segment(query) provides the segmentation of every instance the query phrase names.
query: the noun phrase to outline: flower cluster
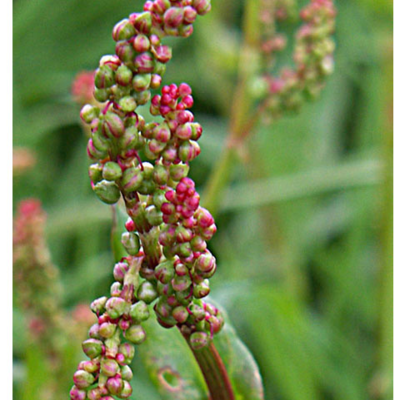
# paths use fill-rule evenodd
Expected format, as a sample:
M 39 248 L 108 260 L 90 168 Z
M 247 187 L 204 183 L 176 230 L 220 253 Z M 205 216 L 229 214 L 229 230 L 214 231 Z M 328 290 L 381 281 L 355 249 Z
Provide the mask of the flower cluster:
M 44 382 L 38 385 L 38 392 L 42 399 L 60 400 L 65 398 L 65 388 L 59 384 L 60 377 L 62 378 L 69 361 L 64 348 L 72 341 L 81 340 L 85 335 L 82 330 L 87 328 L 92 319 L 92 315 L 86 315 L 89 307 L 81 305 L 71 313 L 67 313 L 62 310 L 60 298 L 61 290 L 58 269 L 52 264 L 44 236 L 46 216 L 39 201 L 35 199 L 26 199 L 20 203 L 14 221 L 13 263 L 15 299 L 26 320 L 28 334 L 27 337 L 31 344 L 41 352 L 43 358 L 42 362 L 46 364 L 49 372 Z
M 99 320 L 89 330 L 89 339 L 83 343 L 83 350 L 90 360 L 81 362 L 74 376 L 74 386 L 70 391 L 71 400 L 127 398 L 133 393 L 129 381 L 133 373 L 129 367 L 135 352 L 134 346 L 144 342 L 146 335 L 143 324 L 150 317 L 150 304 L 154 309 L 158 322 L 165 328 L 177 326 L 189 341 L 194 351 L 207 346 L 214 335 L 222 329 L 223 319 L 218 309 L 203 300 L 210 292 L 209 279 L 216 271 L 216 260 L 207 248 L 207 243 L 217 230 L 211 213 L 200 206 L 200 197 L 192 180 L 188 178 L 189 162 L 200 154 L 199 140 L 203 129 L 189 110 L 194 105 L 190 85 L 185 83 L 162 86 L 162 78 L 173 51 L 160 40 L 166 36 L 188 37 L 193 31 L 192 24 L 198 15 L 204 15 L 211 9 L 210 0 L 156 0 L 145 2 L 143 13 L 135 13 L 118 23 L 113 30 L 113 38 L 116 42 L 116 54 L 103 57 L 95 74 L 94 98 L 105 105 L 87 104 L 81 109 L 81 118 L 91 128 L 87 152 L 93 162 L 88 171 L 94 192 L 105 204 L 115 204 L 122 198 L 129 216 L 121 241 L 128 255 L 115 264 L 110 296 L 97 299 L 90 305 Z M 155 121 L 146 121 L 139 111 L 143 105 L 148 105 Z
M 264 78 L 266 85 L 266 99 L 263 105 L 269 120 L 277 119 L 285 110 L 296 110 L 308 99 L 313 99 L 318 95 L 323 87 L 326 77 L 332 74 L 334 66 L 333 55 L 335 46 L 332 36 L 335 26 L 335 20 L 336 12 L 332 0 L 311 0 L 309 4 L 300 11 L 300 17 L 303 23 L 296 33 L 294 48 L 294 68 L 283 68 L 277 77 L 266 71 Z M 277 32 L 276 21 L 282 21 L 289 18 L 293 18 L 296 13 L 296 4 L 291 0 L 263 0 L 263 10 L 261 16 L 264 29 L 261 50 L 265 60 L 265 65 L 269 71 L 273 65 L 276 52 L 282 51 L 286 46 L 286 38 Z
M 28 316 L 30 329 L 34 337 L 41 337 L 42 343 L 46 343 L 47 349 L 51 352 L 56 352 L 58 342 L 55 334 L 59 331 L 61 326 L 60 306 L 59 301 L 61 289 L 58 278 L 58 270 L 52 263 L 44 238 L 44 229 L 46 217 L 39 201 L 35 199 L 27 199 L 20 203 L 14 223 L 13 248 L 14 280 L 18 303 Z

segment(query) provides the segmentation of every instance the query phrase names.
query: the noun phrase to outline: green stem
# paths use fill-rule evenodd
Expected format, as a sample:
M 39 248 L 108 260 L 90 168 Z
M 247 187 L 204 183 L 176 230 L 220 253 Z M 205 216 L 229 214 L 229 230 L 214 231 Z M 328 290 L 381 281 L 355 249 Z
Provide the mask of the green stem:
M 238 84 L 234 96 L 231 115 L 230 132 L 227 138 L 223 153 L 214 166 L 212 171 L 210 180 L 207 185 L 203 199 L 203 205 L 213 213 L 217 212 L 221 203 L 223 190 L 228 184 L 238 157 L 239 151 L 254 125 L 255 113 L 251 111 L 253 102 L 252 96 L 249 90 L 251 79 L 258 73 L 257 69 L 259 65 L 259 44 L 260 26 L 259 22 L 260 0 L 247 0 L 245 6 L 243 32 L 244 30 L 244 38 L 241 51 L 238 74 Z
M 224 364 L 214 344 L 212 342 L 209 346 L 199 350 L 193 350 L 189 342 L 189 337 L 188 337 L 182 333 L 188 343 L 201 370 L 209 390 L 210 400 L 234 400 L 235 398 L 231 383 Z

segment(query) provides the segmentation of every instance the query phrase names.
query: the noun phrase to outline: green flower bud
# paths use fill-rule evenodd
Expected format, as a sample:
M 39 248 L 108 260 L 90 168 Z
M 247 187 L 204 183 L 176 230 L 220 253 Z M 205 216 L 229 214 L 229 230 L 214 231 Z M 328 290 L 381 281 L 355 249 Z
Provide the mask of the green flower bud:
M 75 386 L 79 389 L 83 389 L 87 388 L 93 384 L 94 380 L 94 376 L 91 374 L 83 370 L 79 370 L 77 371 L 76 371 L 73 377 L 73 379 Z
M 145 281 L 139 286 L 137 294 L 137 298 L 143 301 L 148 304 L 152 303 L 158 296 L 158 294 L 156 290 L 152 284 L 149 282 Z
M 142 34 L 140 34 L 136 36 L 133 41 L 133 48 L 139 53 L 145 52 L 149 50 L 150 50 L 151 44 L 151 43 L 148 37 Z
M 99 326 L 96 322 L 96 324 L 93 324 L 90 328 L 88 334 L 89 337 L 95 339 L 101 339 L 101 337 L 99 333 Z
M 122 177 L 121 184 L 125 193 L 130 193 L 139 189 L 142 183 L 143 179 L 143 175 L 142 171 L 138 168 L 137 167 L 133 167 L 125 170 Z
M 149 89 L 151 81 L 151 74 L 138 74 L 133 77 L 133 81 L 132 83 L 134 90 L 141 92 L 142 91 Z
M 141 322 L 146 320 L 150 317 L 149 309 L 147 305 L 144 301 L 139 301 L 131 306 L 129 314 L 133 320 L 137 322 Z
M 127 365 L 126 365 L 121 368 L 121 378 L 124 380 L 129 381 L 133 378 L 133 374 L 131 368 Z
M 116 53 L 117 55 L 123 63 L 127 64 L 132 63 L 133 60 L 135 55 L 135 52 L 132 46 L 128 41 L 124 40 L 117 42 L 116 47 Z
M 167 201 L 165 197 L 165 191 L 163 190 L 156 190 L 154 194 L 153 195 L 153 202 L 157 209 L 160 209 L 163 203 L 164 203 Z
M 103 132 L 108 138 L 114 137 L 118 138 L 122 136 L 125 130 L 124 124 L 120 117 L 116 114 L 112 112 L 108 112 L 104 117 Z
M 190 337 L 190 344 L 193 350 L 199 350 L 209 345 L 210 339 L 208 334 L 204 332 L 194 332 Z
M 102 175 L 103 173 L 103 178 L 109 181 L 114 181 L 122 177 L 122 170 L 118 163 L 112 162 L 108 162 L 104 165 Z
M 139 149 L 141 145 L 140 143 L 140 139 L 138 131 L 136 127 L 135 126 L 131 126 L 126 129 L 124 134 L 119 140 L 119 144 L 120 148 L 125 150 L 127 151 L 133 149 Z
M 187 176 L 189 171 L 189 165 L 180 163 L 181 164 L 174 164 L 170 165 L 169 170 L 171 179 L 174 181 L 179 181 L 183 178 Z
M 110 91 L 109 89 L 103 89 L 95 88 L 94 93 L 94 98 L 98 101 L 102 103 L 108 100 L 111 92 Z
M 167 168 L 161 164 L 157 164 L 154 168 L 153 178 L 156 183 L 161 186 L 166 184 L 168 181 L 169 176 Z
M 102 337 L 106 338 L 110 338 L 115 334 L 117 326 L 114 324 L 110 322 L 103 322 L 99 327 L 99 333 Z
M 85 354 L 91 359 L 92 359 L 100 355 L 102 351 L 102 347 L 103 343 L 99 340 L 93 339 L 88 339 L 82 343 L 82 347 Z
M 114 26 L 112 34 L 113 39 L 117 42 L 121 40 L 126 40 L 131 38 L 135 33 L 134 27 L 133 26 L 129 20 L 130 19 L 123 19 L 123 20 L 119 22 Z
M 137 104 L 134 98 L 135 97 L 128 96 L 124 96 L 126 97 L 122 97 L 118 102 L 118 103 L 123 111 L 126 113 L 132 112 L 137 108 Z
M 105 376 L 112 377 L 116 375 L 119 371 L 119 366 L 117 362 L 115 360 L 111 359 L 104 358 L 101 362 L 101 373 L 105 375 Z
M 133 345 L 129 343 L 126 342 L 119 346 L 118 353 L 122 355 L 124 359 L 124 364 L 130 364 L 135 354 L 135 349 Z
M 89 124 L 96 118 L 100 115 L 100 109 L 97 107 L 93 106 L 89 104 L 87 104 L 82 107 L 80 114 L 82 121 L 88 124 Z
M 136 255 L 139 251 L 141 246 L 139 237 L 136 233 L 132 232 L 124 232 L 121 237 L 121 242 L 128 253 L 129 254 L 133 256 Z
M 155 191 L 156 187 L 156 186 L 153 180 L 144 180 L 138 190 L 139 193 L 145 195 L 149 195 L 153 193 Z
M 125 399 L 129 397 L 132 393 L 133 391 L 131 386 L 128 381 L 123 381 L 123 388 L 120 394 L 119 395 L 120 398 Z
M 105 310 L 105 305 L 108 299 L 104 296 L 95 300 L 91 303 L 90 307 L 93 312 L 98 315 L 104 312 Z
M 193 303 L 189 306 L 190 312 L 191 310 L 191 315 L 195 321 L 196 322 L 204 320 L 206 315 L 205 312 L 204 308 L 200 305 L 198 305 Z
M 109 141 L 103 136 L 99 130 L 91 133 L 91 135 L 93 144 L 95 148 L 101 152 L 106 153 L 108 152 L 109 148 Z
M 114 86 L 115 80 L 114 72 L 112 69 L 109 65 L 104 65 L 102 66 L 96 70 L 95 79 L 95 84 L 96 88 L 101 89 L 105 89 L 110 88 L 113 84 Z
M 200 256 L 196 261 L 194 265 L 195 269 L 200 273 L 205 272 L 209 272 L 215 265 L 215 259 L 212 255 L 211 253 L 205 253 L 200 255 Z
M 182 143 L 179 147 L 178 154 L 180 159 L 185 162 L 192 161 L 199 153 L 200 155 L 200 148 L 197 142 L 190 140 L 182 142 Z
M 125 338 L 129 341 L 135 344 L 141 344 L 146 339 L 146 335 L 145 331 L 141 325 L 132 325 L 125 333 Z
M 113 297 L 107 300 L 105 307 L 107 312 L 107 313 L 111 319 L 116 319 L 123 315 L 127 306 L 127 304 L 125 300 L 119 297 Z
M 106 346 L 105 353 L 105 357 L 115 359 L 115 358 L 117 355 L 118 351 L 118 347 L 120 343 L 120 340 L 118 336 L 118 338 L 112 337 L 113 338 L 106 339 L 105 342 L 105 348 Z
M 134 22 L 134 26 L 140 33 L 145 34 L 149 34 L 152 26 L 152 20 L 151 13 L 149 12 L 141 12 L 137 17 Z
M 175 276 L 173 280 L 172 279 L 171 284 L 174 290 L 178 292 L 184 291 L 190 288 L 190 287 L 192 283 L 190 276 L 186 275 L 184 276 Z
M 110 377 L 107 381 L 106 386 L 111 395 L 118 395 L 121 393 L 123 386 L 123 381 L 121 377 L 113 376 L 115 377 Z M 100 399 L 104 400 L 104 396 Z
M 112 86 L 110 90 L 111 91 L 111 95 L 113 96 L 115 101 L 119 102 L 120 99 L 127 96 L 130 96 L 130 91 L 131 93 L 130 86 L 123 86 L 116 84 Z
M 119 200 L 120 196 L 120 192 L 118 186 L 113 182 L 103 180 L 99 182 L 94 186 L 94 191 L 97 196 L 98 196 L 100 200 L 107 204 L 114 204 Z
M 190 242 L 192 250 L 198 252 L 203 252 L 207 248 L 207 244 L 205 240 L 202 237 L 198 236 L 194 236 L 192 240 Z
M 138 105 L 144 105 L 150 101 L 151 97 L 151 91 L 149 90 L 144 90 L 146 91 L 136 92 L 134 93 L 134 97 Z
M 166 64 L 160 62 L 156 62 L 154 68 L 153 73 L 161 76 L 161 77 L 165 74 L 166 68 Z
M 181 257 L 185 258 L 190 257 L 191 253 L 192 255 L 192 250 L 190 244 L 191 243 L 183 243 L 177 247 L 177 254 Z
M 133 77 L 133 73 L 129 67 L 128 67 L 124 64 L 123 64 L 117 68 L 115 75 L 115 80 L 117 84 L 122 86 L 126 86 L 130 85 L 131 82 Z
M 209 282 L 207 279 L 202 282 L 194 285 L 193 293 L 194 297 L 198 298 L 198 299 L 206 297 L 209 293 L 210 291 Z
M 186 289 L 186 290 L 178 292 L 175 293 L 176 300 L 182 305 L 186 307 L 189 306 L 189 305 L 191 301 L 191 293 L 190 288 Z
M 158 281 L 159 281 L 163 284 L 167 284 L 168 283 L 174 278 L 175 274 L 174 266 L 172 261 L 168 260 L 161 263 L 156 267 L 155 271 L 155 275 Z
M 90 165 L 89 170 L 89 176 L 91 181 L 95 184 L 102 180 L 102 165 L 97 163 Z
M 173 308 L 172 314 L 173 318 L 179 323 L 185 323 L 189 316 L 189 314 L 185 307 L 181 306 L 180 306 Z
M 157 209 L 154 205 L 150 205 L 152 206 L 148 206 L 145 210 L 145 216 L 150 225 L 155 226 L 159 226 L 163 222 L 162 217 L 163 216 L 162 212 Z
M 101 67 L 105 65 L 109 66 L 113 71 L 116 71 L 118 67 L 121 63 L 119 59 L 116 55 L 105 55 L 100 58 L 99 66 Z

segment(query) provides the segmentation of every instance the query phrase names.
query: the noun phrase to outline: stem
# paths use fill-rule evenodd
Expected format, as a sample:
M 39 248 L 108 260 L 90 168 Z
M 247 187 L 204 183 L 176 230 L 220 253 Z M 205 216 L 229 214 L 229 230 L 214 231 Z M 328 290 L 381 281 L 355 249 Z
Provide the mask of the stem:
M 213 342 L 207 347 L 200 350 L 193 350 L 189 342 L 189 337 L 181 332 L 185 338 L 202 372 L 210 393 L 210 400 L 234 400 L 235 398 L 231 383 L 225 366 Z
M 251 112 L 253 102 L 252 95 L 249 91 L 249 83 L 256 74 L 259 63 L 259 44 L 260 26 L 259 22 L 260 0 L 247 0 L 245 4 L 244 21 L 243 32 L 244 30 L 244 37 L 239 64 L 238 79 L 238 84 L 233 99 L 231 117 L 230 130 L 222 155 L 213 167 L 210 180 L 207 184 L 203 199 L 205 207 L 212 213 L 216 213 L 220 206 L 222 198 L 221 194 L 229 182 L 235 164 L 237 160 L 239 151 L 250 132 L 258 119 L 258 113 Z

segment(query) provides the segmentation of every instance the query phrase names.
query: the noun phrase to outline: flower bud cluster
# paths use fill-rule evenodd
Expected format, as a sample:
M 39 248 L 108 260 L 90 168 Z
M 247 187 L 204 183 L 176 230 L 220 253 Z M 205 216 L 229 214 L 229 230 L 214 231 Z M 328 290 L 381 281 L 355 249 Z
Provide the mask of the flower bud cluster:
M 115 281 L 111 287 L 110 297 L 104 296 L 92 302 L 91 309 L 97 316 L 97 322 L 89 329 L 89 338 L 82 343 L 83 350 L 89 359 L 80 363 L 73 377 L 74 385 L 70 392 L 70 399 L 75 400 L 94 400 L 108 398 L 112 399 L 116 396 L 123 399 L 128 398 L 132 393 L 132 388 L 129 382 L 132 377 L 132 372 L 129 366 L 135 354 L 135 345 L 141 344 L 146 339 L 146 334 L 141 324 L 149 318 L 148 304 L 139 298 L 145 298 L 146 302 L 150 297 L 142 296 L 138 287 L 136 291 L 133 282 L 135 272 L 143 257 L 128 257 L 114 266 L 114 275 Z
M 52 264 L 47 246 L 44 237 L 44 229 L 46 216 L 39 201 L 35 199 L 27 199 L 20 203 L 14 222 L 13 250 L 14 280 L 18 303 L 28 316 L 31 333 L 55 352 L 58 345 L 56 333 L 61 327 L 60 305 L 58 301 L 61 291 L 58 276 L 58 269 Z
M 297 110 L 306 100 L 316 98 L 322 89 L 327 77 L 332 74 L 334 67 L 333 54 L 335 46 L 332 36 L 334 31 L 336 12 L 332 0 L 311 0 L 309 4 L 300 11 L 300 17 L 303 23 L 296 33 L 293 58 L 295 63 L 295 68 L 282 68 L 278 76 L 274 76 L 268 72 L 264 75 L 265 89 L 265 99 L 263 107 L 266 113 L 267 120 L 272 120 L 280 117 L 283 112 L 291 110 Z M 276 32 L 276 22 L 293 17 L 296 4 L 291 0 L 264 0 L 264 9 L 262 14 L 262 21 L 264 25 L 264 32 L 261 50 L 265 58 L 265 64 L 268 70 L 273 66 L 275 53 L 282 50 L 286 47 L 286 37 Z
M 98 298 L 91 306 L 99 321 L 89 330 L 89 339 L 83 343 L 83 349 L 90 360 L 79 364 L 70 395 L 72 400 L 126 398 L 133 392 L 128 382 L 131 375 L 129 365 L 134 355 L 134 344 L 141 344 L 147 338 L 142 324 L 149 316 L 149 306 L 152 302 L 158 322 L 165 328 L 176 326 L 189 338 L 194 350 L 208 345 L 213 336 L 221 330 L 223 323 L 222 315 L 217 309 L 203 300 L 210 292 L 209 279 L 215 272 L 217 263 L 205 244 L 217 232 L 214 220 L 210 213 L 200 206 L 200 197 L 192 180 L 188 176 L 190 162 L 201 153 L 197 142 L 202 133 L 202 128 L 189 110 L 193 105 L 192 90 L 188 84 L 161 86 L 166 64 L 172 56 L 171 49 L 160 42 L 164 36 L 189 36 L 193 30 L 192 24 L 198 15 L 205 15 L 211 9 L 210 0 L 155 0 L 145 2 L 143 13 L 134 13 L 114 27 L 113 38 L 116 42 L 116 55 L 102 57 L 94 76 L 95 96 L 100 105 L 86 104 L 81 111 L 81 118 L 90 127 L 91 135 L 86 149 L 93 162 L 88 171 L 94 192 L 105 204 L 116 204 L 122 197 L 129 217 L 120 241 L 129 255 L 114 266 L 114 278 L 109 297 Z M 158 121 L 145 121 L 138 108 L 150 102 L 150 114 L 159 117 Z M 159 89 L 159 93 L 152 95 L 151 91 Z

